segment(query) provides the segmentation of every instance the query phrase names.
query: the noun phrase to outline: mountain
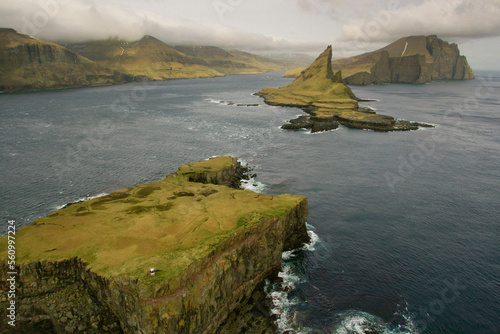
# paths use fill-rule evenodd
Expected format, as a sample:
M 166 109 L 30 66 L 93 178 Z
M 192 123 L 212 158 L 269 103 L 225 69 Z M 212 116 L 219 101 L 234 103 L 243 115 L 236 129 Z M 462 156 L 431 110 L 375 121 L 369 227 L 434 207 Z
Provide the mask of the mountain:
M 306 54 L 300 53 L 262 53 L 261 56 L 272 59 L 281 63 L 285 65 L 287 69 L 302 68 L 308 67 L 309 65 L 313 63 L 316 58 L 312 56 Z
M 416 36 L 404 37 L 385 47 L 375 51 L 362 54 L 354 57 L 336 59 L 331 63 L 334 70 L 341 70 L 347 84 L 361 85 L 383 83 L 423 83 L 435 80 L 469 80 L 475 78 L 465 56 L 461 55 L 457 45 L 453 43 L 449 43 L 440 39 L 434 35 L 429 36 Z M 297 75 L 298 69 L 293 72 L 286 72 L 285 76 L 292 77 Z
M 133 76 L 137 79 L 150 80 L 162 80 L 182 78 L 204 78 L 224 75 L 212 67 L 202 59 L 184 54 L 152 36 L 145 36 L 140 40 L 132 42 L 116 39 L 112 39 L 82 43 L 67 44 L 67 47 L 104 66 L 127 74 Z
M 367 129 L 379 131 L 391 131 L 414 130 L 428 125 L 412 122 L 397 120 L 390 116 L 379 115 L 370 110 L 359 108 L 358 103 L 359 99 L 354 95 L 350 88 L 345 85 L 340 70 L 335 75 L 332 68 L 332 49 L 330 45 L 308 68 L 301 72 L 297 79 L 288 85 L 280 88 L 267 88 L 262 90 L 257 94 L 265 99 L 266 103 L 272 105 L 299 107 L 312 116 L 301 116 L 297 119 L 291 120 L 290 124 L 286 124 L 281 128 L 294 130 L 301 129 L 309 129 L 313 132 L 335 129 L 339 123 L 348 127 Z
M 0 32 L 0 91 L 7 92 L 30 90 L 90 86 L 108 85 L 133 81 L 131 77 L 106 68 L 60 45 L 18 33 L 14 29 L 2 28 Z
M 203 60 L 213 68 L 220 72 L 228 74 L 249 74 L 285 71 L 287 68 L 283 61 L 274 60 L 269 58 L 237 50 L 229 50 L 227 51 L 217 47 L 211 46 L 185 46 L 175 46 L 176 50 L 190 56 L 199 58 Z

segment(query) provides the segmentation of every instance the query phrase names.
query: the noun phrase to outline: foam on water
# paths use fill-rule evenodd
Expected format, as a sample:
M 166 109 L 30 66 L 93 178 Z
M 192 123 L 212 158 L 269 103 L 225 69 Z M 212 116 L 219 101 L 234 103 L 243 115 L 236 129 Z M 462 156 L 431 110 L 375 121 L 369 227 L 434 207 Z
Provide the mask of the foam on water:
M 88 195 L 84 197 L 81 197 L 74 201 L 66 204 L 57 206 L 55 207 L 55 211 L 59 210 L 68 206 L 71 204 L 82 202 L 105 196 L 109 194 L 107 193 L 99 193 L 101 194 L 93 195 L 94 196 Z
M 374 315 L 361 311 L 353 310 L 349 310 L 338 315 L 340 319 L 339 324 L 334 327 L 333 334 L 363 334 L 367 333 L 388 334 L 416 334 L 419 332 L 414 329 L 414 327 L 410 317 L 404 317 L 407 322 L 407 324 L 395 326 L 384 322 L 384 320 Z
M 251 178 L 247 180 L 241 180 L 241 187 L 246 190 L 250 190 L 258 193 L 262 193 L 266 188 L 266 185 L 263 183 L 255 180 L 255 178 Z
M 278 333 L 284 333 L 293 329 L 293 333 L 302 334 L 310 333 L 310 329 L 301 327 L 295 320 L 295 313 L 292 308 L 299 303 L 299 299 L 290 295 L 296 288 L 298 284 L 305 282 L 298 274 L 294 268 L 290 260 L 299 252 L 304 251 L 315 251 L 314 247 L 319 240 L 318 235 L 311 230 L 308 230 L 310 241 L 299 249 L 283 252 L 282 257 L 282 270 L 277 274 L 281 281 L 277 283 L 271 283 L 268 279 L 266 282 L 265 290 L 272 302 L 273 306 L 271 312 L 277 316 L 276 324 L 278 328 Z M 308 228 L 314 229 L 311 225 L 307 224 Z

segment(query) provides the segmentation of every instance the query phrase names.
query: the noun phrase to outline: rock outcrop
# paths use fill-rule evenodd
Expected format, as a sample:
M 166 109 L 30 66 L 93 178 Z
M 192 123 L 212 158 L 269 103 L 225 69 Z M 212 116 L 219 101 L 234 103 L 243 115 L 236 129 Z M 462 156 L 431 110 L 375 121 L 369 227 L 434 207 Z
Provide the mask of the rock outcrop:
M 19 34 L 14 29 L 0 29 L 0 91 L 7 92 L 29 90 L 61 88 L 108 85 L 128 82 L 132 81 L 132 77 L 106 68 L 62 46 L 25 35 Z
M 457 45 L 453 43 L 449 43 L 440 39 L 435 35 L 429 36 L 416 36 L 404 37 L 385 47 L 375 51 L 347 58 L 336 59 L 331 63 L 335 71 L 342 71 L 345 84 L 362 85 L 385 83 L 424 83 L 436 80 L 469 80 L 474 79 L 474 74 L 467 61 L 466 57 L 461 55 Z M 298 69 L 288 72 L 283 76 L 290 77 L 297 76 Z
M 301 72 L 298 78 L 288 85 L 280 88 L 266 88 L 256 94 L 264 98 L 266 103 L 270 105 L 299 107 L 312 116 L 302 116 L 281 127 L 285 129 L 293 130 L 304 129 L 309 129 L 313 132 L 325 131 L 337 128 L 339 123 L 345 126 L 354 128 L 369 129 L 377 131 L 395 131 L 414 130 L 420 127 L 429 127 L 429 125 L 420 123 L 397 120 L 390 116 L 380 115 L 366 108 L 360 108 L 358 104 L 359 99 L 355 96 L 350 88 L 344 84 L 341 70 L 334 74 L 331 61 L 332 57 L 332 49 L 330 45 L 309 67 Z
M 20 229 L 17 234 L 16 294 L 17 316 L 17 327 L 38 332 L 75 333 L 216 333 L 220 326 L 227 326 L 233 318 L 232 313 L 246 309 L 248 301 L 256 298 L 255 290 L 265 278 L 280 270 L 282 251 L 299 247 L 308 240 L 305 224 L 307 213 L 307 198 L 291 195 L 269 196 L 209 183 L 191 182 L 190 178 L 219 184 L 232 183 L 231 175 L 241 169 L 235 158 L 219 157 L 182 167 L 162 181 L 124 189 L 103 197 L 71 205 Z M 0 264 L 1 285 L 6 288 L 9 269 L 5 261 Z M 2 313 L 7 309 L 7 294 L 0 289 Z M 7 241 L 2 239 L 0 252 L 5 259 Z M 150 274 L 150 268 L 155 268 L 154 275 Z M 253 324 L 243 324 L 250 329 Z

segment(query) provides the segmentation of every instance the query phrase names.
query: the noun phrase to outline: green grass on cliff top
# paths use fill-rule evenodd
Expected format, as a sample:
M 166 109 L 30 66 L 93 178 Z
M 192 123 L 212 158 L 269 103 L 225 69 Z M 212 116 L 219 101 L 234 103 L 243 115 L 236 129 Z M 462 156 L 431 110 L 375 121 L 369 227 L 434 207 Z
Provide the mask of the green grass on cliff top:
M 327 105 L 329 109 L 345 109 L 356 110 L 358 105 L 357 99 L 349 87 L 344 84 L 340 77 L 341 74 L 334 75 L 331 66 L 332 49 L 330 45 L 308 68 L 301 72 L 298 78 L 288 85 L 280 88 L 267 88 L 260 91 L 259 94 L 265 97 L 266 101 L 271 104 L 284 105 L 311 106 L 323 107 Z
M 261 218 L 281 216 L 305 198 L 301 196 L 291 195 L 269 196 L 222 186 L 189 182 L 184 173 L 200 171 L 216 171 L 236 163 L 236 159 L 229 157 L 220 157 L 180 167 L 179 171 L 158 182 L 148 183 L 117 191 L 106 196 L 75 204 L 57 211 L 20 229 L 16 236 L 17 263 L 47 260 L 57 261 L 76 257 L 81 258 L 94 272 L 105 277 L 122 276 L 146 279 L 150 268 L 157 268 L 156 280 L 170 280 L 195 261 L 204 257 L 218 244 L 237 230 L 258 222 Z M 5 260 L 7 243 L 5 235 L 0 241 L 0 251 Z

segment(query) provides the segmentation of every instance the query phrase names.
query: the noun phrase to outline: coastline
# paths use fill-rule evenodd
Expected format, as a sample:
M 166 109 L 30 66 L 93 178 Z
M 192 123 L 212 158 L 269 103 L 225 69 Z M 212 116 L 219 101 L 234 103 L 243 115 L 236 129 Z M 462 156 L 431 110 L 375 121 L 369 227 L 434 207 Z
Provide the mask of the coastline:
M 159 329 L 169 332 L 190 333 L 213 333 L 237 309 L 239 313 L 249 303 L 263 302 L 254 294 L 264 279 L 277 273 L 281 267 L 281 252 L 299 247 L 309 240 L 305 225 L 307 214 L 307 198 L 291 195 L 270 196 L 237 189 L 235 180 L 240 180 L 244 170 L 236 159 L 228 157 L 218 157 L 179 167 L 178 171 L 160 182 L 132 187 L 84 202 L 70 205 L 19 230 L 17 237 L 18 245 L 30 245 L 29 249 L 25 247 L 18 247 L 16 270 L 19 274 L 20 290 L 17 297 L 24 307 L 18 311 L 19 324 L 29 328 L 37 326 L 37 319 L 45 319 L 42 323 L 58 332 L 82 330 L 76 323 L 81 323 L 90 332 L 121 328 L 125 332 L 153 332 Z M 77 318 L 73 310 L 83 298 L 91 300 Z M 156 198 L 163 198 L 173 193 L 165 203 L 158 203 Z M 145 203 L 154 203 L 155 210 L 147 210 Z M 183 219 L 178 215 L 187 209 L 191 212 Z M 100 229 L 96 235 L 88 238 L 91 229 Z M 165 251 L 167 239 L 174 248 Z M 2 285 L 6 280 L 6 271 L 2 270 Z M 127 220 L 121 219 L 125 207 Z M 103 314 L 100 321 L 94 320 L 98 314 Z M 155 268 L 154 276 L 149 273 L 149 268 Z M 4 261 L 0 264 L 4 270 L 8 264 Z M 178 222 L 173 225 L 168 222 L 177 218 Z M 73 313 L 73 319 L 66 317 L 67 313 Z M 2 293 L 1 304 L 7 302 Z M 170 226 L 158 229 L 158 224 Z M 146 244 L 136 238 L 146 239 Z M 139 231 L 145 235 L 135 235 Z

